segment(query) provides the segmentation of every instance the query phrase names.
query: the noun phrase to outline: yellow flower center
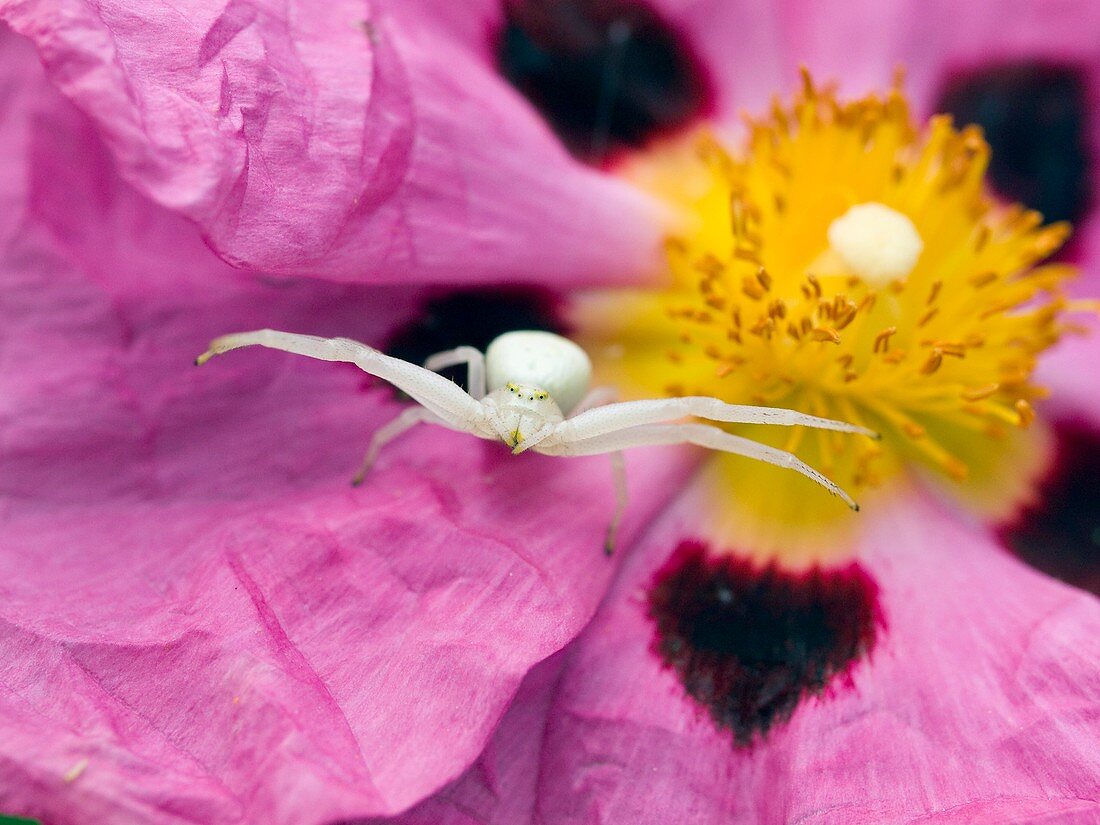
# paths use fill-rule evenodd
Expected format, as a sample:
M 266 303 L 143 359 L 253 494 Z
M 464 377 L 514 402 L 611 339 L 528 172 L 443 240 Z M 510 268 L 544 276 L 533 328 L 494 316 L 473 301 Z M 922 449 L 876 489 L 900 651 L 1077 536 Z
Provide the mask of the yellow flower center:
M 982 185 L 990 150 L 977 127 L 954 128 L 948 116 L 934 117 L 924 131 L 915 127 L 900 89 L 846 103 L 806 79 L 793 105 L 774 104 L 767 118 L 750 121 L 745 151 L 734 155 L 709 134 L 698 135 L 690 146 L 659 149 L 627 173 L 675 208 L 679 221 L 666 246 L 671 279 L 661 290 L 597 296 L 584 303 L 578 316 L 604 378 L 626 386 L 634 396 L 700 394 L 735 402 L 789 407 L 882 431 L 882 442 L 823 431 L 736 428 L 740 432 L 795 452 L 858 496 L 907 467 L 924 465 L 964 496 L 960 483 L 968 479 L 1002 504 L 1020 496 L 1042 457 L 1033 434 L 1021 434 L 1034 417 L 1031 403 L 1043 393 L 1031 380 L 1037 357 L 1067 330 L 1061 286 L 1074 270 L 1062 264 L 1038 265 L 1068 237 L 1068 224 L 1042 226 L 1039 213 L 993 202 Z M 806 559 L 820 560 L 820 548 L 834 540 L 826 525 L 846 516 L 834 502 L 778 470 L 723 456 L 715 462 L 714 519 L 771 554 L 807 545 Z M 757 526 L 746 534 L 746 518 Z

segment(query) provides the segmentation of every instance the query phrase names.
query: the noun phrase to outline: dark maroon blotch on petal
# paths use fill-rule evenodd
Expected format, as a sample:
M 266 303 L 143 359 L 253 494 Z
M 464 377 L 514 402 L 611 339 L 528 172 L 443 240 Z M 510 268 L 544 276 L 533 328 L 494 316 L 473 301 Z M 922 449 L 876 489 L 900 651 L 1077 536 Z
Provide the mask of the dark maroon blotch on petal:
M 1025 562 L 1049 575 L 1100 596 L 1100 432 L 1084 424 L 1064 423 L 1056 427 L 1057 442 L 1056 457 L 1049 473 L 1039 486 L 1039 499 L 1000 531 L 1002 541 Z
M 737 745 L 747 746 L 777 724 L 788 720 L 803 698 L 820 694 L 872 648 L 881 622 L 875 582 L 856 564 L 833 570 L 812 569 L 802 573 L 788 573 L 772 565 L 764 567 L 730 555 L 715 556 L 702 542 L 684 541 L 656 576 L 649 594 L 649 613 L 657 628 L 652 649 L 667 666 L 675 670 L 688 694 L 706 708 L 715 723 L 731 732 Z
M 546 330 L 559 333 L 567 332 L 561 320 L 561 298 L 547 291 L 532 289 L 505 289 L 497 288 L 451 292 L 428 300 L 422 312 L 411 322 L 397 330 L 385 347 L 387 354 L 420 365 L 432 354 L 462 346 L 470 346 L 483 351 L 493 339 L 506 332 L 517 330 Z M 452 368 L 440 372 L 466 389 L 465 368 Z
M 959 124 L 975 123 L 982 127 L 993 151 L 988 176 L 995 190 L 1004 197 L 1040 211 L 1048 221 L 1064 220 L 1081 221 L 1090 207 L 1093 172 L 1088 143 L 1089 91 L 1084 73 L 1076 66 L 1034 62 L 1011 62 L 956 73 L 946 82 L 936 109 L 953 115 Z
M 653 136 L 680 128 L 708 110 L 712 97 L 704 74 L 682 37 L 642 3 L 625 0 L 516 0 L 507 6 L 507 20 L 498 42 L 500 72 L 542 112 L 552 127 L 576 156 L 597 162 L 621 147 L 637 147 Z

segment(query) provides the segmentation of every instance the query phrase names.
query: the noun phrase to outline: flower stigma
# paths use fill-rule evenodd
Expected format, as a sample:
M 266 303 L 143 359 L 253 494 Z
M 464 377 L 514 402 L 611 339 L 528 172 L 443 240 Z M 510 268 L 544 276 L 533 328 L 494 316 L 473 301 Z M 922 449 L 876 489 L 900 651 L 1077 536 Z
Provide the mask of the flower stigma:
M 776 99 L 765 117 L 748 118 L 745 145 L 736 152 L 705 131 L 688 141 L 656 148 L 624 170 L 629 178 L 670 205 L 677 220 L 665 246 L 670 277 L 660 289 L 590 295 L 578 306 L 577 319 L 602 378 L 632 394 L 709 395 L 731 402 L 786 407 L 867 427 L 884 434 L 881 442 L 831 432 L 740 426 L 729 429 L 795 453 L 858 497 L 918 468 L 985 515 L 1002 518 L 1023 501 L 1049 453 L 1045 428 L 1032 426 L 1035 402 L 1045 394 L 1031 379 L 1039 355 L 1074 327 L 1065 317 L 1074 307 L 1061 290 L 1075 270 L 1061 263 L 1042 263 L 1068 239 L 1069 224 L 1043 225 L 1040 213 L 991 198 L 983 182 L 991 151 L 977 126 L 956 127 L 948 116 L 934 116 L 923 129 L 916 126 L 899 82 L 886 93 L 845 102 L 804 75 L 801 90 L 790 105 Z M 721 455 L 708 462 L 710 523 L 717 535 L 797 566 L 821 563 L 853 523 L 850 515 L 781 470 Z
M 867 203 L 854 206 L 830 224 L 827 234 L 830 250 L 838 254 L 845 266 L 870 286 L 886 286 L 893 281 L 903 279 L 911 273 L 923 248 L 923 242 L 911 220 L 900 212 L 878 203 Z

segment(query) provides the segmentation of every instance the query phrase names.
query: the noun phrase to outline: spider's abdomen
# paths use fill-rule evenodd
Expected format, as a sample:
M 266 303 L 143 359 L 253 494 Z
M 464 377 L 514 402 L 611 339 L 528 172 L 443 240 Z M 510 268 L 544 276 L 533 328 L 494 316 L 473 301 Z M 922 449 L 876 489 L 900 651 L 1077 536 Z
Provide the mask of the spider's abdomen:
M 557 403 L 563 413 L 568 414 L 587 392 L 592 369 L 588 356 L 578 345 L 563 337 L 552 333 L 539 331 L 516 331 L 503 334 L 494 340 L 486 350 L 487 385 L 490 391 L 503 388 L 510 382 L 545 389 Z

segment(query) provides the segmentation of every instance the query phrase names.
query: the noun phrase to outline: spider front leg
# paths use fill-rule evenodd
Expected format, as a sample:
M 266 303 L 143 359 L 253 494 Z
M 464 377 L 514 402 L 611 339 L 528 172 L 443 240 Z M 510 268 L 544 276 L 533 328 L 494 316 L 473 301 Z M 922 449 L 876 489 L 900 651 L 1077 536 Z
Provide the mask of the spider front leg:
M 843 500 L 852 510 L 859 511 L 859 505 L 840 487 L 815 469 L 788 452 L 728 433 L 711 425 L 691 423 L 631 426 L 590 438 L 575 440 L 569 440 L 569 431 L 560 428 L 571 422 L 566 421 L 559 425 L 558 437 L 543 449 L 550 454 L 576 456 L 609 453 L 640 446 L 691 444 L 760 460 L 780 467 L 792 469 L 812 480 Z
M 467 369 L 467 390 L 471 397 L 478 401 L 486 395 L 486 376 L 485 357 L 482 352 L 473 347 L 467 346 L 461 346 L 454 349 L 437 353 L 429 357 L 424 363 L 424 368 L 437 373 L 446 367 L 465 365 Z
M 446 378 L 424 368 L 387 355 L 367 345 L 345 338 L 324 338 L 265 329 L 226 335 L 215 339 L 206 351 L 196 358 L 196 365 L 202 365 L 217 355 L 236 349 L 256 345 L 288 352 L 322 360 L 353 363 L 362 370 L 386 381 L 404 392 L 456 430 L 477 434 L 481 432 L 485 416 L 482 404 Z
M 674 398 L 630 401 L 600 406 L 578 413 L 566 421 L 569 440 L 579 440 L 594 437 L 633 426 L 662 423 L 690 416 L 728 423 L 765 424 L 787 426 L 802 426 L 861 434 L 877 439 L 879 435 L 873 431 L 857 425 L 810 415 L 789 409 L 757 406 L 728 404 L 716 398 L 701 396 L 687 396 Z
M 196 364 L 201 365 L 215 356 L 239 348 L 257 345 L 327 361 L 349 362 L 399 388 L 422 406 L 404 412 L 376 432 L 359 473 L 353 483 L 359 483 L 384 445 L 418 423 L 430 423 L 482 437 L 494 437 L 494 433 L 486 428 L 487 415 L 483 404 L 463 391 L 452 382 L 434 372 L 390 356 L 364 344 L 345 338 L 325 338 L 268 330 L 260 330 L 222 336 L 211 343 L 209 349 L 196 359 Z

